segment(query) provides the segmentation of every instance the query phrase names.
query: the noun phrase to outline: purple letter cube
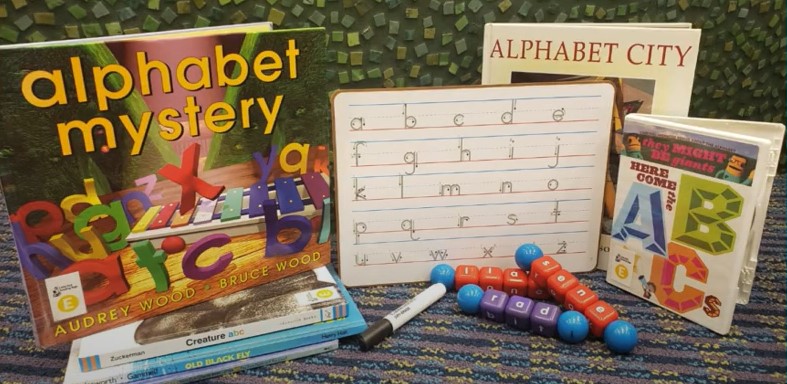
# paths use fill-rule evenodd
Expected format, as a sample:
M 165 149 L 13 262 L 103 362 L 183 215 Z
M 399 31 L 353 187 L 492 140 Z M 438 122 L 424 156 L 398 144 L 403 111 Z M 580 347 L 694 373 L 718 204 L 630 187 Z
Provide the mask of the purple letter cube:
M 542 302 L 537 302 L 532 310 L 531 319 L 531 332 L 547 337 L 552 337 L 556 334 L 558 318 L 562 312 L 558 306 Z
M 505 321 L 505 309 L 508 299 L 508 295 L 504 292 L 492 289 L 490 289 L 485 292 L 480 304 L 481 313 L 483 317 L 499 322 Z
M 505 316 L 507 324 L 511 326 L 525 331 L 529 330 L 531 325 L 530 318 L 535 303 L 532 299 L 514 295 L 509 300 L 505 310 Z

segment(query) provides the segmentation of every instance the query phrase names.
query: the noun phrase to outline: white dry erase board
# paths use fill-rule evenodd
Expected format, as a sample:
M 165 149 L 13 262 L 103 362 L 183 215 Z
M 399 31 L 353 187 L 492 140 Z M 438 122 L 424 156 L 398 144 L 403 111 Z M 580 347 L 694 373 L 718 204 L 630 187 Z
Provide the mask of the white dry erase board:
M 332 99 L 336 182 L 337 241 L 341 279 L 348 287 L 426 281 L 435 264 L 516 267 L 514 252 L 522 243 L 534 243 L 572 272 L 591 271 L 596 264 L 614 90 L 607 82 L 544 84 L 338 91 Z

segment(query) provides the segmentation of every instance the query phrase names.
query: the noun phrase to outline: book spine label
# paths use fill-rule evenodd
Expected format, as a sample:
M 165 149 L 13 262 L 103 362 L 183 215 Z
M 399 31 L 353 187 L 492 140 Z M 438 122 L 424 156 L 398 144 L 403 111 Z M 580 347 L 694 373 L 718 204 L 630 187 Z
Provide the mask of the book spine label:
M 209 366 L 204 368 L 181 372 L 167 377 L 168 382 L 170 379 L 176 382 L 190 382 L 203 380 L 225 374 L 237 372 L 254 368 L 266 365 L 270 365 L 331 351 L 338 349 L 338 339 L 334 341 L 311 345 L 275 353 L 260 356 L 218 365 Z M 162 380 L 159 376 L 150 377 L 138 383 L 141 384 L 158 383 Z
M 120 384 L 180 373 L 192 370 L 204 369 L 219 364 L 230 362 L 235 362 L 273 353 L 338 339 L 356 332 L 343 326 L 321 332 L 277 340 L 260 345 L 255 345 L 251 342 L 222 344 L 203 348 L 196 350 L 105 368 L 89 373 L 90 379 L 69 384 L 103 384 L 107 383 Z
M 90 371 L 165 355 L 190 349 L 209 346 L 311 324 L 343 317 L 347 314 L 346 302 L 339 305 L 311 310 L 253 323 L 234 326 L 231 328 L 182 337 L 110 353 L 80 357 L 79 362 L 82 371 Z M 309 292 L 304 292 L 299 300 L 305 301 L 320 302 L 313 296 L 308 296 Z M 330 289 L 334 291 L 330 297 L 340 296 L 334 287 L 320 289 Z

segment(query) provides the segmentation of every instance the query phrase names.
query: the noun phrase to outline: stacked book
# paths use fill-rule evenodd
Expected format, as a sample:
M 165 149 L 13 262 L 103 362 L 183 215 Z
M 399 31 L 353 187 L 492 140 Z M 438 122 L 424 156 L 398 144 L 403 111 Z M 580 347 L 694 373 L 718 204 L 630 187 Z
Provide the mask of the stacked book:
M 367 325 L 331 267 L 330 104 L 325 75 L 326 51 L 324 28 L 272 30 L 270 22 L 172 32 L 14 45 L 0 48 L 0 73 L 8 74 L 0 86 L 0 141 L 4 146 L 0 164 L 0 180 L 6 200 L 38 345 L 48 347 L 73 342 L 65 383 L 107 383 L 188 380 L 337 349 L 339 338 L 360 333 Z
M 198 380 L 242 369 L 246 369 L 326 352 L 338 349 L 338 339 L 358 334 L 366 328 L 366 324 L 356 305 L 330 265 L 328 265 L 212 300 L 96 334 L 73 341 L 64 383 L 121 383 Z

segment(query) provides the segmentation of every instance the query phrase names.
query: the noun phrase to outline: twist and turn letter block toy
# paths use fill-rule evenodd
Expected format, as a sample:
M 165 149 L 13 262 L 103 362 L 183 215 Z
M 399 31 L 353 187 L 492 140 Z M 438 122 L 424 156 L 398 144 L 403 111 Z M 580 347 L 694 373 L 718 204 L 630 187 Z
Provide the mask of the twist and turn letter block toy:
M 531 326 L 530 318 L 535 305 L 535 301 L 529 298 L 515 295 L 512 295 L 509 300 L 505 308 L 505 318 L 508 325 L 524 331 L 529 331 Z
M 463 286 L 470 284 L 477 285 L 479 284 L 480 273 L 476 266 L 468 265 L 459 265 L 456 269 L 455 278 L 455 282 L 454 284 L 458 292 Z
M 557 334 L 558 319 L 562 312 L 558 306 L 544 302 L 539 302 L 535 304 L 531 317 L 531 332 L 547 337 L 553 337 Z
M 557 302 L 564 303 L 565 296 L 568 291 L 579 284 L 579 280 L 571 273 L 565 270 L 561 270 L 551 276 L 547 280 L 547 287 L 550 294 Z
M 535 281 L 529 278 L 528 281 L 528 297 L 538 300 L 547 300 L 550 298 L 548 290 L 546 287 L 539 286 Z
M 480 305 L 482 316 L 488 319 L 499 322 L 505 322 L 505 311 L 509 296 L 504 292 L 494 289 L 487 289 L 482 297 Z
M 503 288 L 502 290 L 511 296 L 515 295 L 522 296 L 527 296 L 528 284 L 528 277 L 525 272 L 517 268 L 508 268 L 503 271 Z
M 479 274 L 479 286 L 486 290 L 494 289 L 499 291 L 503 289 L 503 272 L 500 268 L 496 267 L 481 267 Z
M 607 346 L 612 352 L 622 354 L 629 353 L 637 344 L 637 332 L 634 326 L 620 319 L 616 310 L 606 302 L 600 300 L 597 294 L 588 287 L 580 283 L 579 279 L 563 268 L 554 258 L 544 255 L 539 247 L 531 243 L 520 246 L 515 253 L 515 260 L 519 268 L 502 269 L 495 267 L 478 267 L 471 265 L 458 265 L 455 271 L 447 264 L 440 264 L 433 269 L 431 278 L 449 287 L 448 280 L 456 287 L 459 307 L 465 314 L 479 314 L 488 320 L 505 323 L 514 328 L 548 337 L 557 337 L 568 343 L 579 343 L 589 335 L 603 339 Z M 553 298 L 566 309 L 561 311 L 560 306 L 535 300 L 545 300 Z
M 562 266 L 550 256 L 543 256 L 532 263 L 530 273 L 530 279 L 534 281 L 537 286 L 547 288 L 547 279 L 551 276 L 562 270 Z
M 566 295 L 564 302 L 565 307 L 570 310 L 575 310 L 583 314 L 587 308 L 599 300 L 597 294 L 585 285 L 579 284 L 572 288 Z

